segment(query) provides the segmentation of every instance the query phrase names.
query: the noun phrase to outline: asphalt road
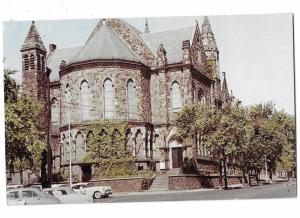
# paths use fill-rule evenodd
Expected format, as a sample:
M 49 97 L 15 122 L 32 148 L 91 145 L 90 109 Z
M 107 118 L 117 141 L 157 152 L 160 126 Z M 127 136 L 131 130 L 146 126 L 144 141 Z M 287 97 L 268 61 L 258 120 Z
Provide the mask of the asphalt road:
M 103 203 L 126 202 L 144 202 L 167 201 L 177 201 L 200 200 L 216 200 L 239 199 L 259 199 L 282 198 L 292 198 L 297 197 L 296 184 L 295 182 L 291 183 L 280 183 L 265 185 L 250 187 L 236 189 L 226 190 L 201 190 L 179 191 L 168 191 L 153 193 L 149 192 L 131 193 L 120 195 L 111 196 L 108 198 L 106 198 L 95 200 L 95 203 Z

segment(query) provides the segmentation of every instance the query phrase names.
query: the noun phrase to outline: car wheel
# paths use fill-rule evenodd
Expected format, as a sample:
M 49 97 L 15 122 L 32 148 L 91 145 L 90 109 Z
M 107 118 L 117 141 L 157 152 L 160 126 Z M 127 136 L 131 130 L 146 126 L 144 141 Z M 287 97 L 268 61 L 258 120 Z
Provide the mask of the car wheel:
M 95 192 L 93 197 L 95 198 L 93 199 L 100 199 L 101 197 L 101 193 L 98 191 Z

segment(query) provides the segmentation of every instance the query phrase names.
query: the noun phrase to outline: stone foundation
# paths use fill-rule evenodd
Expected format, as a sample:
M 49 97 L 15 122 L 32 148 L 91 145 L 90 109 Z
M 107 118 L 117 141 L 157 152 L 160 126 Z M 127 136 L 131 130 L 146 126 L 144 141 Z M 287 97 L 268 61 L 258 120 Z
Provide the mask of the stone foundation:
M 191 175 L 173 176 L 169 176 L 169 190 L 189 190 L 193 189 L 210 188 L 219 188 L 220 186 L 219 181 L 219 177 L 217 176 L 200 176 L 192 174 Z M 228 185 L 231 185 L 242 184 L 242 177 L 240 176 L 228 176 Z M 223 180 L 223 184 L 224 186 L 224 182 Z
M 113 193 L 116 192 L 138 192 L 143 190 L 147 190 L 150 187 L 151 183 L 151 179 L 146 179 L 139 177 L 135 177 L 131 178 L 123 178 L 109 179 L 93 180 L 89 182 L 96 184 L 95 185 L 107 186 L 111 186 Z

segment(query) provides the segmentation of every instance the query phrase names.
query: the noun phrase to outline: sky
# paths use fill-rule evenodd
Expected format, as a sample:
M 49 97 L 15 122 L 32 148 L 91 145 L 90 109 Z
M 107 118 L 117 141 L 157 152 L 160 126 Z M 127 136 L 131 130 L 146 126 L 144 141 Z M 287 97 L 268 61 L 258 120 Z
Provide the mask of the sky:
M 271 14 L 267 15 L 261 15 L 209 16 L 210 21 L 215 37 L 220 54 L 220 70 L 226 72 L 227 81 L 229 88 L 237 98 L 241 100 L 242 104 L 246 106 L 271 101 L 276 104 L 276 109 L 286 111 L 287 113 L 294 114 L 294 80 L 293 35 L 293 20 L 291 14 Z M 35 22 L 39 32 L 47 49 L 49 43 L 55 43 L 58 48 L 75 46 L 84 44 L 99 20 L 93 19 L 87 19 L 85 20 L 44 20 Z M 32 21 L 12 21 L 10 22 L 4 22 L 3 31 L 3 37 L 4 67 L 17 70 L 16 80 L 21 82 L 21 55 L 20 50 Z M 194 25 L 196 20 L 201 24 L 204 16 L 195 16 L 193 17 L 176 17 L 148 18 L 150 32 L 154 32 L 182 26 Z M 144 31 L 145 18 L 129 18 L 125 20 L 140 30 Z

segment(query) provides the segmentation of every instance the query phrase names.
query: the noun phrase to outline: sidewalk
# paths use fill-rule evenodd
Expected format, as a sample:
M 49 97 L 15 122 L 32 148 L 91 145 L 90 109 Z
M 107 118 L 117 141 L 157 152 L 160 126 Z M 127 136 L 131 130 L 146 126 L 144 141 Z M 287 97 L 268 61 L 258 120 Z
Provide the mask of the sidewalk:
M 191 190 L 172 190 L 156 191 L 152 191 L 146 190 L 138 192 L 119 192 L 113 193 L 112 197 L 113 196 L 122 196 L 139 195 L 153 195 L 171 193 L 187 193 L 203 191 L 218 191 L 218 189 L 195 189 Z

